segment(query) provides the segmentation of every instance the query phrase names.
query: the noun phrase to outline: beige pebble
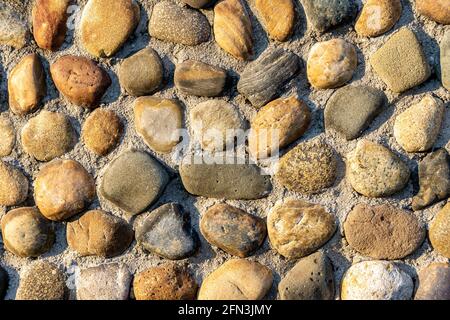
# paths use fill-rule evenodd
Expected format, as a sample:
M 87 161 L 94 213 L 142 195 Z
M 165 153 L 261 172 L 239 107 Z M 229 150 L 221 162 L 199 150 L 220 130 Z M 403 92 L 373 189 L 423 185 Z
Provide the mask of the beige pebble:
M 28 181 L 24 174 L 18 169 L 0 160 L 0 206 L 13 206 L 18 205 L 26 200 L 28 195 L 29 185 Z
M 400 0 L 367 0 L 365 3 L 356 23 L 355 28 L 356 32 L 361 36 L 368 37 L 377 37 L 391 30 L 400 18 L 402 11 L 402 5 Z
M 292 33 L 294 28 L 296 15 L 293 0 L 281 0 L 277 1 L 269 0 L 256 0 L 255 5 L 257 10 L 268 33 L 271 38 L 282 42 L 287 40 Z
M 4 114 L 0 114 L 0 157 L 5 157 L 10 155 L 15 145 L 16 139 L 15 134 L 15 130 L 12 121 Z

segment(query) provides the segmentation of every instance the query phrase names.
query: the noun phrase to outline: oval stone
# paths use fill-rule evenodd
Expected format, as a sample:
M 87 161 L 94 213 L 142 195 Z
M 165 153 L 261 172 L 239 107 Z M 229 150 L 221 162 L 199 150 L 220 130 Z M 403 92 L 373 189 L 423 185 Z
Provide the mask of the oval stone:
M 418 283 L 419 285 L 415 296 L 415 300 L 450 300 L 450 265 L 446 263 L 434 263 L 419 271 L 419 279 Z
M 15 132 L 13 124 L 9 117 L 4 114 L 0 114 L 0 157 L 5 157 L 11 154 L 16 142 Z
M 268 33 L 271 38 L 282 42 L 287 40 L 293 31 L 295 23 L 295 10 L 293 0 L 280 0 L 275 2 L 271 0 L 256 0 L 255 5 L 257 10 Z
M 309 25 L 313 30 L 319 33 L 323 33 L 353 18 L 355 9 L 354 0 L 301 0 Z
M 441 78 L 443 86 L 449 91 L 450 91 L 450 30 L 449 30 L 445 32 L 444 36 L 441 41 L 440 46 L 440 62 Z
M 377 37 L 391 30 L 400 18 L 402 13 L 402 5 L 400 0 L 369 0 L 366 1 L 355 25 L 355 30 L 360 36 L 369 37 Z
M 0 160 L 0 206 L 13 206 L 18 205 L 26 200 L 28 195 L 29 185 L 28 180 L 22 172 L 14 167 Z
M 450 259 L 450 203 L 447 203 L 437 214 L 432 222 L 430 226 L 429 233 L 429 238 L 434 250 L 443 256 Z
M 416 8 L 419 13 L 423 15 L 432 20 L 445 25 L 450 25 L 450 4 L 449 0 L 418 0 L 414 3 L 416 3 Z

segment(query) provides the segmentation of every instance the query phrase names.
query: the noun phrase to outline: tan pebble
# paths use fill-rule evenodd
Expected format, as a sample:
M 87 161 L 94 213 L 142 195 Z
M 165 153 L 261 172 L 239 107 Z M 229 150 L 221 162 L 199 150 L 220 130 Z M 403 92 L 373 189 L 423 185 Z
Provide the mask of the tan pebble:
M 0 157 L 5 157 L 10 155 L 15 145 L 16 140 L 14 127 L 12 122 L 6 115 L 2 114 L 0 114 Z
M 435 251 L 446 258 L 450 259 L 450 203 L 447 203 L 437 214 L 432 222 L 430 226 L 429 235 L 430 241 Z
M 450 0 L 415 0 L 417 11 L 421 14 L 439 23 L 446 25 L 450 24 Z
M 20 49 L 24 47 L 27 43 L 28 37 L 28 31 L 26 25 L 18 15 L 8 6 L 3 4 L 7 1 L 3 1 L 0 5 L 0 45 L 10 46 L 16 49 Z
M 368 0 L 365 4 L 359 16 L 355 26 L 355 30 L 360 36 L 369 37 L 377 37 L 391 30 L 400 18 L 402 11 L 402 5 L 400 0 Z
M 281 0 L 277 1 L 269 0 L 256 0 L 255 4 L 266 30 L 271 38 L 282 42 L 287 40 L 292 33 L 295 23 L 295 10 L 293 0 Z
M 0 206 L 13 206 L 18 205 L 26 200 L 28 195 L 29 185 L 28 180 L 22 172 L 8 164 L 0 160 Z

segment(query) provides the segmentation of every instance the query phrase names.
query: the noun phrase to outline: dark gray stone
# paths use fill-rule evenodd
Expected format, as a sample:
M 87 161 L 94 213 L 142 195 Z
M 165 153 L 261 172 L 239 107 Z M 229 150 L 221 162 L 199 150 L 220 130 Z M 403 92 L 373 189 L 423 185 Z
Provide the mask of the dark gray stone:
M 434 263 L 419 272 L 418 288 L 415 296 L 415 300 L 450 300 L 450 265 L 443 263 Z
M 355 14 L 355 6 L 353 0 L 301 0 L 303 6 L 309 23 L 314 30 L 322 33 L 353 18 Z
M 7 273 L 0 265 L 0 300 L 1 300 L 5 297 L 8 286 L 9 278 Z

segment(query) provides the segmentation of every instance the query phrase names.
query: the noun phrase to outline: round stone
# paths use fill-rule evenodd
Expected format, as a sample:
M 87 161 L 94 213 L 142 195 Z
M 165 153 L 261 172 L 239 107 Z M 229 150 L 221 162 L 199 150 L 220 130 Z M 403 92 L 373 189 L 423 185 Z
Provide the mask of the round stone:
M 306 202 L 301 200 L 287 199 L 276 204 L 267 216 L 267 225 L 270 242 L 274 249 L 283 256 L 289 259 L 296 259 L 304 257 L 312 253 L 324 245 L 332 237 L 336 230 L 336 225 L 335 218 L 329 213 L 322 206 Z
M 27 179 L 22 172 L 8 164 L 0 160 L 0 206 L 13 206 L 18 205 L 26 200 L 28 195 L 29 184 Z
M 450 0 L 415 0 L 417 11 L 428 18 L 445 25 L 450 25 Z
M 344 224 L 344 228 L 345 236 L 350 246 L 362 254 L 375 259 L 388 260 L 399 260 L 411 254 L 423 243 L 425 236 L 425 230 L 416 217 L 410 212 L 393 207 L 389 205 L 371 206 L 363 204 L 358 204 L 349 214 Z
M 346 272 L 342 281 L 341 290 L 341 300 L 411 300 L 414 289 L 412 278 L 393 263 L 385 261 L 364 261 L 351 266 Z
M 330 89 L 340 87 L 352 79 L 353 75 L 356 70 L 358 61 L 355 47 L 351 44 L 342 39 L 333 39 L 331 40 L 317 43 L 312 47 L 307 60 L 307 73 L 308 79 L 312 86 L 318 89 Z
M 6 294 L 9 284 L 9 278 L 7 273 L 0 265 L 0 300 L 3 300 Z
M 61 156 L 71 151 L 77 142 L 77 134 L 68 117 L 61 113 L 56 113 L 43 110 L 40 114 L 33 118 L 31 118 L 23 128 L 21 134 L 22 145 L 26 153 L 40 161 L 49 161 Z
M 37 257 L 50 250 L 55 240 L 55 236 L 52 224 L 42 216 L 40 212 L 35 208 L 19 208 L 8 212 L 1 220 L 1 226 L 4 245 L 7 250 L 21 257 Z
M 256 0 L 255 6 L 270 37 L 278 41 L 286 41 L 292 33 L 295 25 L 295 16 L 296 18 L 294 2 L 291 0 L 280 0 L 276 2 L 269 0 Z
M 432 245 L 435 251 L 444 256 L 450 259 L 450 203 L 447 203 L 444 208 L 439 211 L 431 224 L 429 231 L 429 237 Z
M 450 300 L 450 265 L 446 263 L 434 263 L 419 271 L 419 279 L 418 283 L 419 285 L 415 296 L 415 300 Z
M 366 1 L 355 25 L 355 30 L 360 36 L 367 37 L 377 37 L 391 30 L 400 18 L 402 13 L 402 7 L 401 0 L 369 0 Z
M 170 263 L 168 263 L 161 266 L 150 268 L 136 275 L 133 283 L 134 295 L 137 300 L 195 300 L 198 287 L 194 279 L 187 269 L 187 268 Z
M 107 258 L 115 257 L 123 253 L 130 245 L 134 237 L 134 233 L 131 227 L 123 220 L 100 210 L 93 210 L 87 212 L 78 219 L 67 224 L 67 242 L 70 248 L 75 251 L 81 256 L 97 256 Z
M 42 167 L 35 180 L 35 186 L 34 191 L 36 203 L 41 213 L 48 219 L 54 221 L 63 221 L 82 211 L 93 201 L 96 195 L 95 182 L 93 178 L 80 163 L 72 160 L 55 160 Z
M 0 117 L 0 157 L 5 157 L 10 155 L 15 145 L 16 140 L 14 127 L 12 121 L 7 117 L 3 114 L 1 114 Z
M 410 175 L 410 171 L 408 167 L 400 158 L 387 148 L 379 144 L 366 140 L 361 140 L 357 145 L 356 149 L 350 153 L 347 158 L 347 179 L 355 191 L 367 197 L 387 197 L 401 190 L 407 185 Z
M 92 112 L 86 120 L 83 126 L 82 135 L 83 140 L 89 150 L 100 156 L 104 156 L 115 148 L 118 144 L 122 135 L 123 127 L 120 119 L 114 111 L 103 108 L 99 108 Z

